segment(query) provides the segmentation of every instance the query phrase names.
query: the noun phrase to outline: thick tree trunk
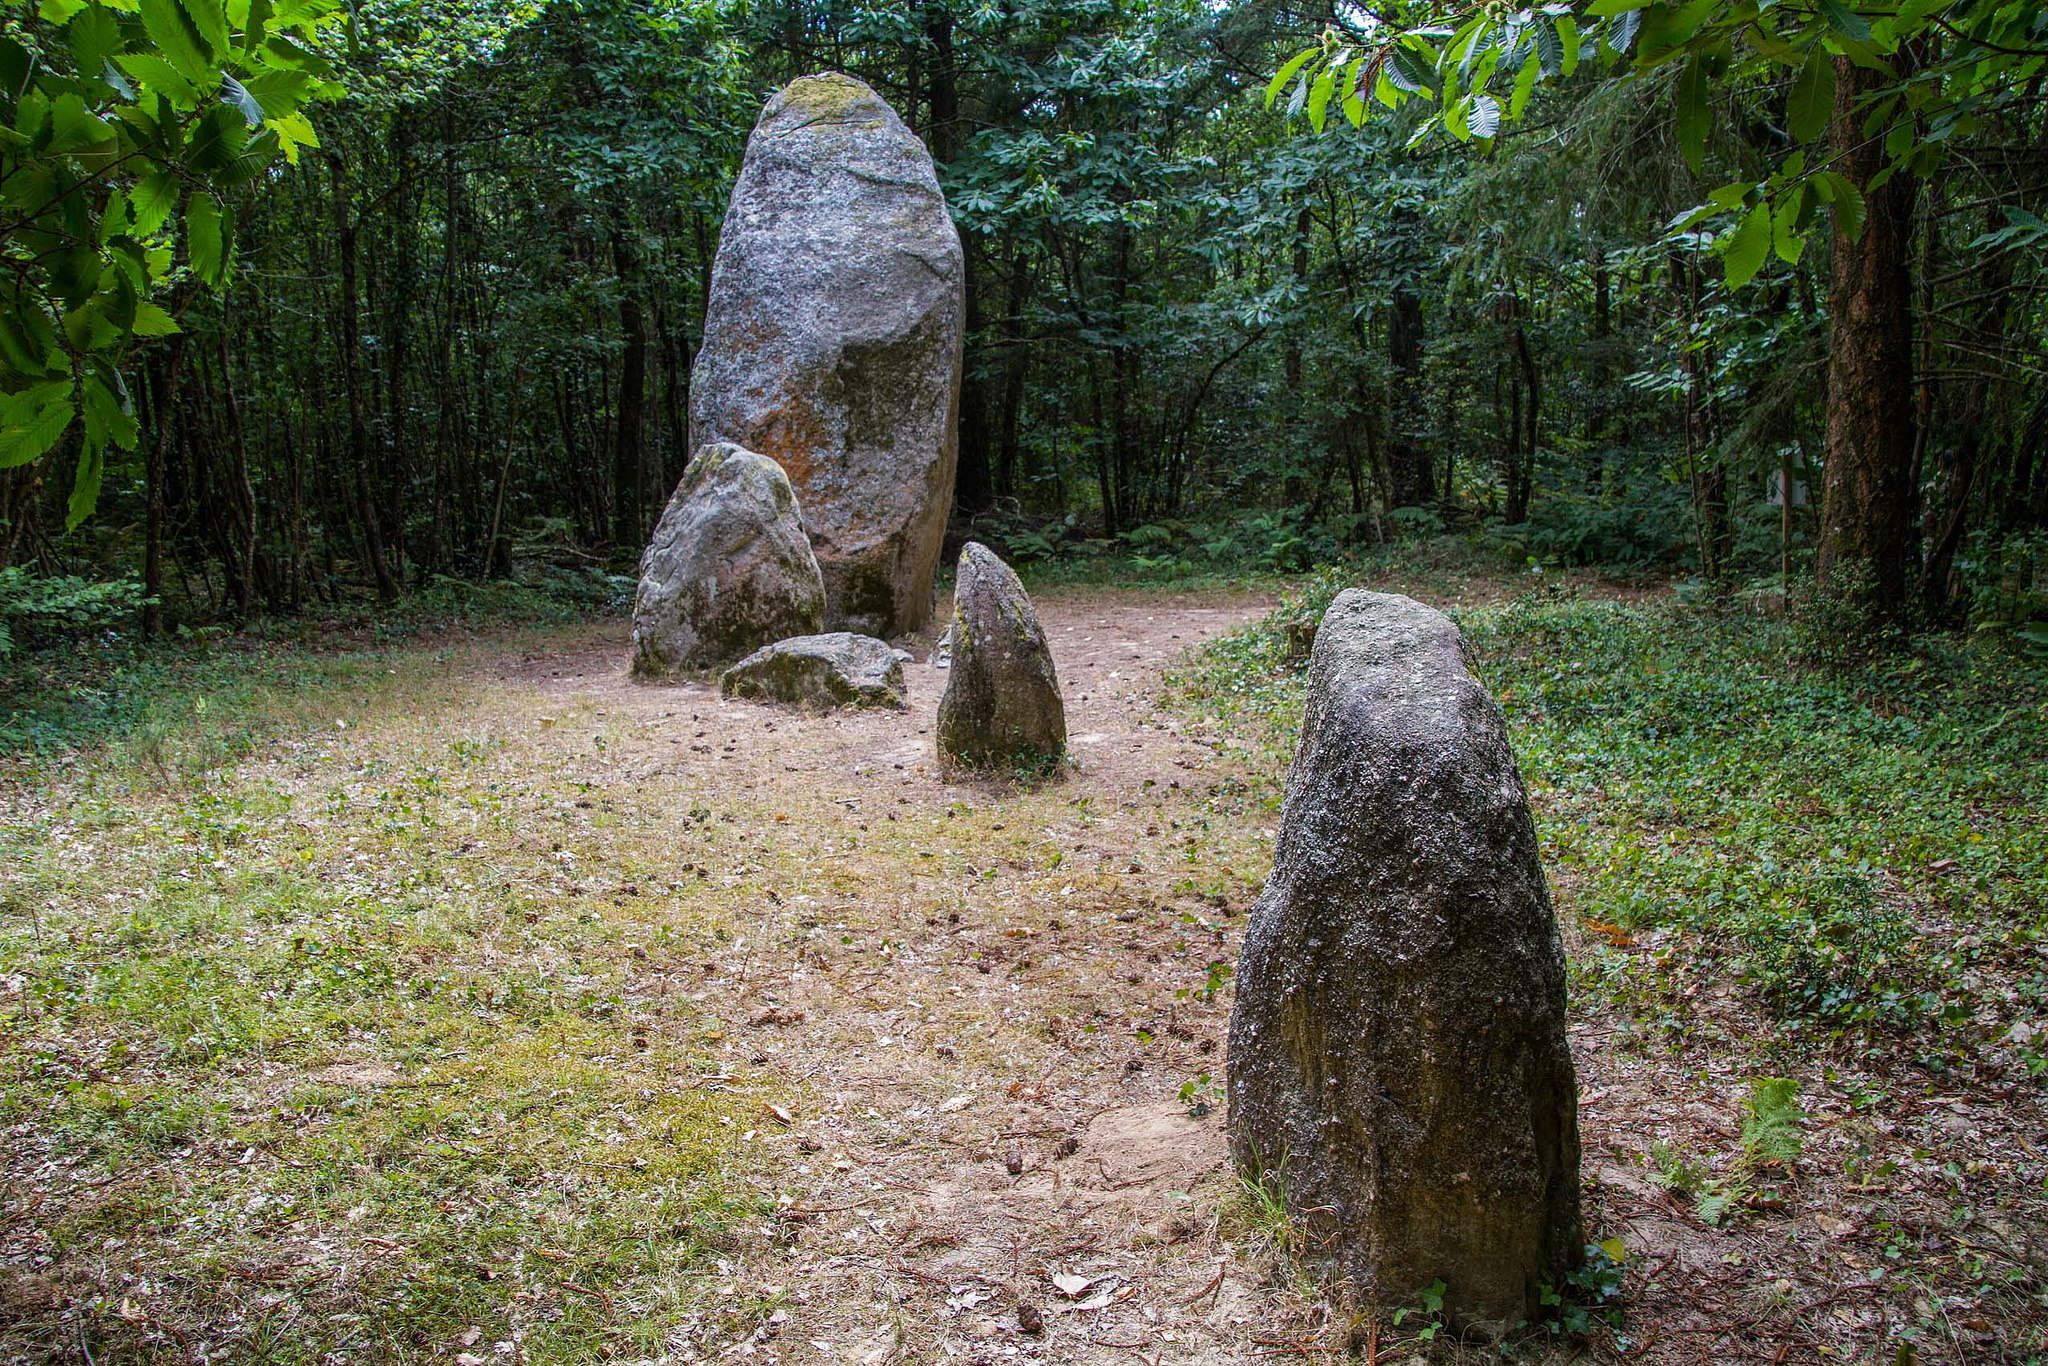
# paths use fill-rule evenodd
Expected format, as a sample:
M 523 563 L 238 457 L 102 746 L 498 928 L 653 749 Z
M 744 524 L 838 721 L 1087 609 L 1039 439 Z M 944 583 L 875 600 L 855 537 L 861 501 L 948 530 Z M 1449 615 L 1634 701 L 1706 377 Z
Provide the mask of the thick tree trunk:
M 1910 240 L 1917 181 L 1903 172 L 1872 191 L 1867 184 L 1886 163 L 1881 141 L 1864 137 L 1858 98 L 1888 78 L 1836 58 L 1837 98 L 1832 127 L 1836 169 L 1865 189 L 1865 224 L 1854 241 L 1837 228 L 1833 235 L 1829 312 L 1831 337 L 1826 449 L 1816 570 L 1822 585 L 1833 593 L 1854 593 L 1873 616 L 1897 617 L 1906 606 L 1914 528 L 1912 474 L 1914 447 Z

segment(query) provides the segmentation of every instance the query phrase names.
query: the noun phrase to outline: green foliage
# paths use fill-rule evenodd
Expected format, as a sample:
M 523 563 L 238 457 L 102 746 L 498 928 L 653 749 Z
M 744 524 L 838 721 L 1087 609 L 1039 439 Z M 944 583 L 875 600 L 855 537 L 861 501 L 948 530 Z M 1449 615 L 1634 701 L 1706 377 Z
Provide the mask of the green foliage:
M 10 271 L 0 278 L 0 471 L 38 461 L 80 423 L 83 431 L 67 524 L 83 522 L 97 504 L 108 446 L 134 449 L 139 430 L 123 366 L 136 340 L 177 333 L 181 324 L 155 297 L 223 286 L 233 261 L 233 193 L 318 143 L 306 107 L 341 92 L 320 46 L 342 12 L 341 0 L 258 0 L 43 0 L 34 7 L 16 0 L 0 33 L 0 231 Z
M 1397 1328 L 1412 1316 L 1424 1320 L 1415 1330 L 1416 1340 L 1427 1341 L 1434 1339 L 1446 1327 L 1442 1315 L 1448 1287 L 1442 1279 L 1437 1279 L 1421 1291 L 1419 1304 L 1401 1307 L 1393 1312 L 1392 1321 Z
M 1563 1291 L 1546 1286 L 1540 1291 L 1540 1303 L 1555 1314 L 1544 1323 L 1553 1334 L 1583 1335 L 1599 1324 L 1614 1330 L 1622 1327 L 1623 1315 L 1619 1303 L 1622 1297 L 1626 1256 L 1621 1239 L 1610 1238 L 1585 1245 L 1580 1266 L 1566 1276 L 1567 1284 Z
M 1524 117 L 1534 88 L 1567 82 L 1582 62 L 1629 80 L 1661 79 L 1676 69 L 1673 125 L 1682 158 L 1695 176 L 1702 173 L 1722 91 L 1784 85 L 1784 118 L 1793 138 L 1768 175 L 1725 184 L 1670 226 L 1678 234 L 1710 219 L 1735 219 L 1735 227 L 1714 240 L 1732 289 L 1750 282 L 1773 251 L 1789 264 L 1798 262 L 1815 213 L 1824 206 L 1847 238 L 1860 236 L 1864 193 L 1899 172 L 1926 177 L 1997 108 L 2025 98 L 2048 56 L 2048 10 L 2034 0 L 1971 0 L 1958 4 L 1899 3 L 1853 10 L 1835 2 L 1804 10 L 1708 0 L 1682 7 L 1645 0 L 1594 0 L 1577 11 L 1563 4 L 1516 8 L 1502 5 L 1426 7 L 1399 24 L 1368 15 L 1356 30 L 1328 29 L 1318 45 L 1284 64 L 1266 92 L 1269 107 L 1290 79 L 1297 83 L 1286 112 L 1303 113 L 1320 133 L 1333 96 L 1355 128 L 1375 105 L 1397 111 L 1417 100 L 1431 107 L 1413 128 L 1411 146 L 1440 129 L 1459 140 L 1491 146 L 1506 124 Z M 1852 112 L 1865 138 L 1881 142 L 1890 165 L 1862 189 L 1806 152 L 1836 112 L 1836 58 L 1881 71 L 1891 82 Z
M 1768 1077 L 1754 1079 L 1744 1100 L 1741 1133 L 1741 1165 L 1750 1172 L 1771 1166 L 1789 1174 L 1803 1150 L 1804 1136 L 1800 1126 L 1805 1114 L 1798 1101 L 1799 1084 L 1793 1079 Z
M 1178 1092 L 1178 1100 L 1187 1107 L 1190 1116 L 1197 1119 L 1204 1118 L 1216 1108 L 1224 1103 L 1226 1098 L 1223 1084 L 1205 1071 L 1183 1083 Z
M 146 602 L 139 584 L 132 579 L 90 580 L 75 576 L 39 577 L 15 567 L 0 572 L 0 660 L 18 648 L 46 646 L 64 638 L 78 639 L 98 631 L 128 626 Z
M 1999 534 L 1989 531 L 1972 532 L 1954 566 L 1961 582 L 1971 624 L 1981 629 L 2011 632 L 2029 654 L 2039 658 L 2048 641 L 2048 532 L 2035 530 Z
M 1928 1057 L 1968 1051 L 2004 1017 L 1992 967 L 2023 961 L 2048 935 L 2048 834 L 2028 815 L 2048 802 L 2039 755 L 2048 751 L 2048 670 L 1988 632 L 1966 641 L 1927 636 L 1909 653 L 1883 653 L 1818 671 L 1793 666 L 1794 632 L 1769 618 L 1587 600 L 1549 588 L 1496 607 L 1458 612 L 1483 677 L 1501 701 L 1534 803 L 1547 864 L 1562 871 L 1567 913 L 1654 942 L 1654 951 L 1591 960 L 1590 985 L 1615 994 L 1669 992 L 1700 978 L 1736 983 L 1779 1023 L 1782 1038 L 1894 1037 Z M 1213 713 L 1249 740 L 1277 794 L 1300 715 L 1300 678 L 1314 621 L 1358 571 L 1329 570 L 1308 581 L 1296 599 L 1256 625 L 1205 647 L 1192 667 L 1168 680 L 1174 705 Z

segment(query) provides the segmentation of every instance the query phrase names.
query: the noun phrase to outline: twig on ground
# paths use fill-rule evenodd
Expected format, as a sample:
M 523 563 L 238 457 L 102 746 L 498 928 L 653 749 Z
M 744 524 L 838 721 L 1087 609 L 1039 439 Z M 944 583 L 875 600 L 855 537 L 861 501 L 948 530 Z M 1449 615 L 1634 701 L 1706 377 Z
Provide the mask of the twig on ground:
M 1227 1259 L 1219 1257 L 1215 1274 L 1200 1291 L 1181 1303 L 1191 1306 L 1212 1295 L 1219 1293 L 1227 1268 Z

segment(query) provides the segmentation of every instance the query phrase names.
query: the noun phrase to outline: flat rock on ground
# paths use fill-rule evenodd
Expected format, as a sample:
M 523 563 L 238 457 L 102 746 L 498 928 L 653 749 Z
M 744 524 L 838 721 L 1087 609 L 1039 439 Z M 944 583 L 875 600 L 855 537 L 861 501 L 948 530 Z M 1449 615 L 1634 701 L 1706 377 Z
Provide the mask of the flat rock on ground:
M 823 709 L 843 707 L 904 707 L 904 674 L 901 655 L 885 641 L 844 631 L 787 638 L 765 647 L 724 671 L 719 682 L 721 696 L 803 705 Z

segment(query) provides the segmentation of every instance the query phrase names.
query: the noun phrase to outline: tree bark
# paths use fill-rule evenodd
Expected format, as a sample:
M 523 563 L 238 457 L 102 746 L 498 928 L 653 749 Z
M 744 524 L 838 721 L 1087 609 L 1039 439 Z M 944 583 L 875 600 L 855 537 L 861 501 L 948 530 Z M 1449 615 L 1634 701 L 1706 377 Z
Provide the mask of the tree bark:
M 1419 256 L 1420 215 L 1414 209 L 1402 208 L 1393 214 L 1397 259 L 1389 337 L 1390 355 L 1394 372 L 1388 454 L 1391 493 L 1394 507 L 1419 506 L 1436 500 L 1433 465 L 1421 438 L 1425 423 L 1422 383 L 1424 333 L 1420 299 L 1408 281 Z
M 333 194 L 332 206 L 340 263 L 341 289 L 340 307 L 342 366 L 350 419 L 350 450 L 356 502 L 369 566 L 380 602 L 396 599 L 398 588 L 386 558 L 370 470 L 369 440 L 360 363 L 357 264 L 357 224 L 350 213 L 345 168 L 339 155 L 329 155 Z
M 1837 156 L 1833 166 L 1864 190 L 1865 222 L 1860 237 L 1852 240 L 1837 226 L 1832 237 L 1829 308 L 1831 340 L 1821 521 L 1815 567 L 1822 586 L 1834 594 L 1854 594 L 1873 618 L 1897 618 L 1906 609 L 1913 522 L 1912 466 L 1914 447 L 1910 240 L 1917 181 L 1903 171 L 1873 190 L 1869 181 L 1887 164 L 1881 140 L 1864 137 L 1859 97 L 1889 79 L 1836 57 L 1837 94 L 1831 133 Z
M 187 337 L 182 331 L 170 339 L 156 384 L 152 412 L 155 424 L 146 469 L 144 588 L 147 601 L 142 614 L 142 634 L 149 639 L 161 638 L 163 629 L 162 600 L 163 590 L 163 537 L 166 518 L 166 482 L 169 444 Z
M 1518 449 L 1513 475 L 1506 493 L 1505 520 L 1508 525 L 1518 525 L 1526 521 L 1533 488 L 1533 472 L 1539 435 L 1539 421 L 1541 402 L 1541 376 L 1528 343 L 1525 326 L 1518 319 L 1514 331 L 1514 343 L 1522 384 L 1526 391 L 1528 406 L 1516 438 Z
M 236 521 L 234 529 L 244 572 L 237 582 L 237 609 L 245 618 L 253 610 L 252 591 L 262 576 L 258 562 L 258 512 L 252 479 L 244 424 L 230 369 L 226 332 L 224 327 L 216 336 L 224 406 L 228 424 L 233 466 L 230 475 L 230 493 Z
M 644 441 L 649 335 L 640 294 L 640 272 L 637 254 L 625 232 L 615 229 L 611 238 L 620 291 L 619 318 L 624 341 L 614 456 L 614 539 L 622 547 L 637 547 L 643 542 L 642 511 L 647 504 L 652 480 L 646 466 Z

